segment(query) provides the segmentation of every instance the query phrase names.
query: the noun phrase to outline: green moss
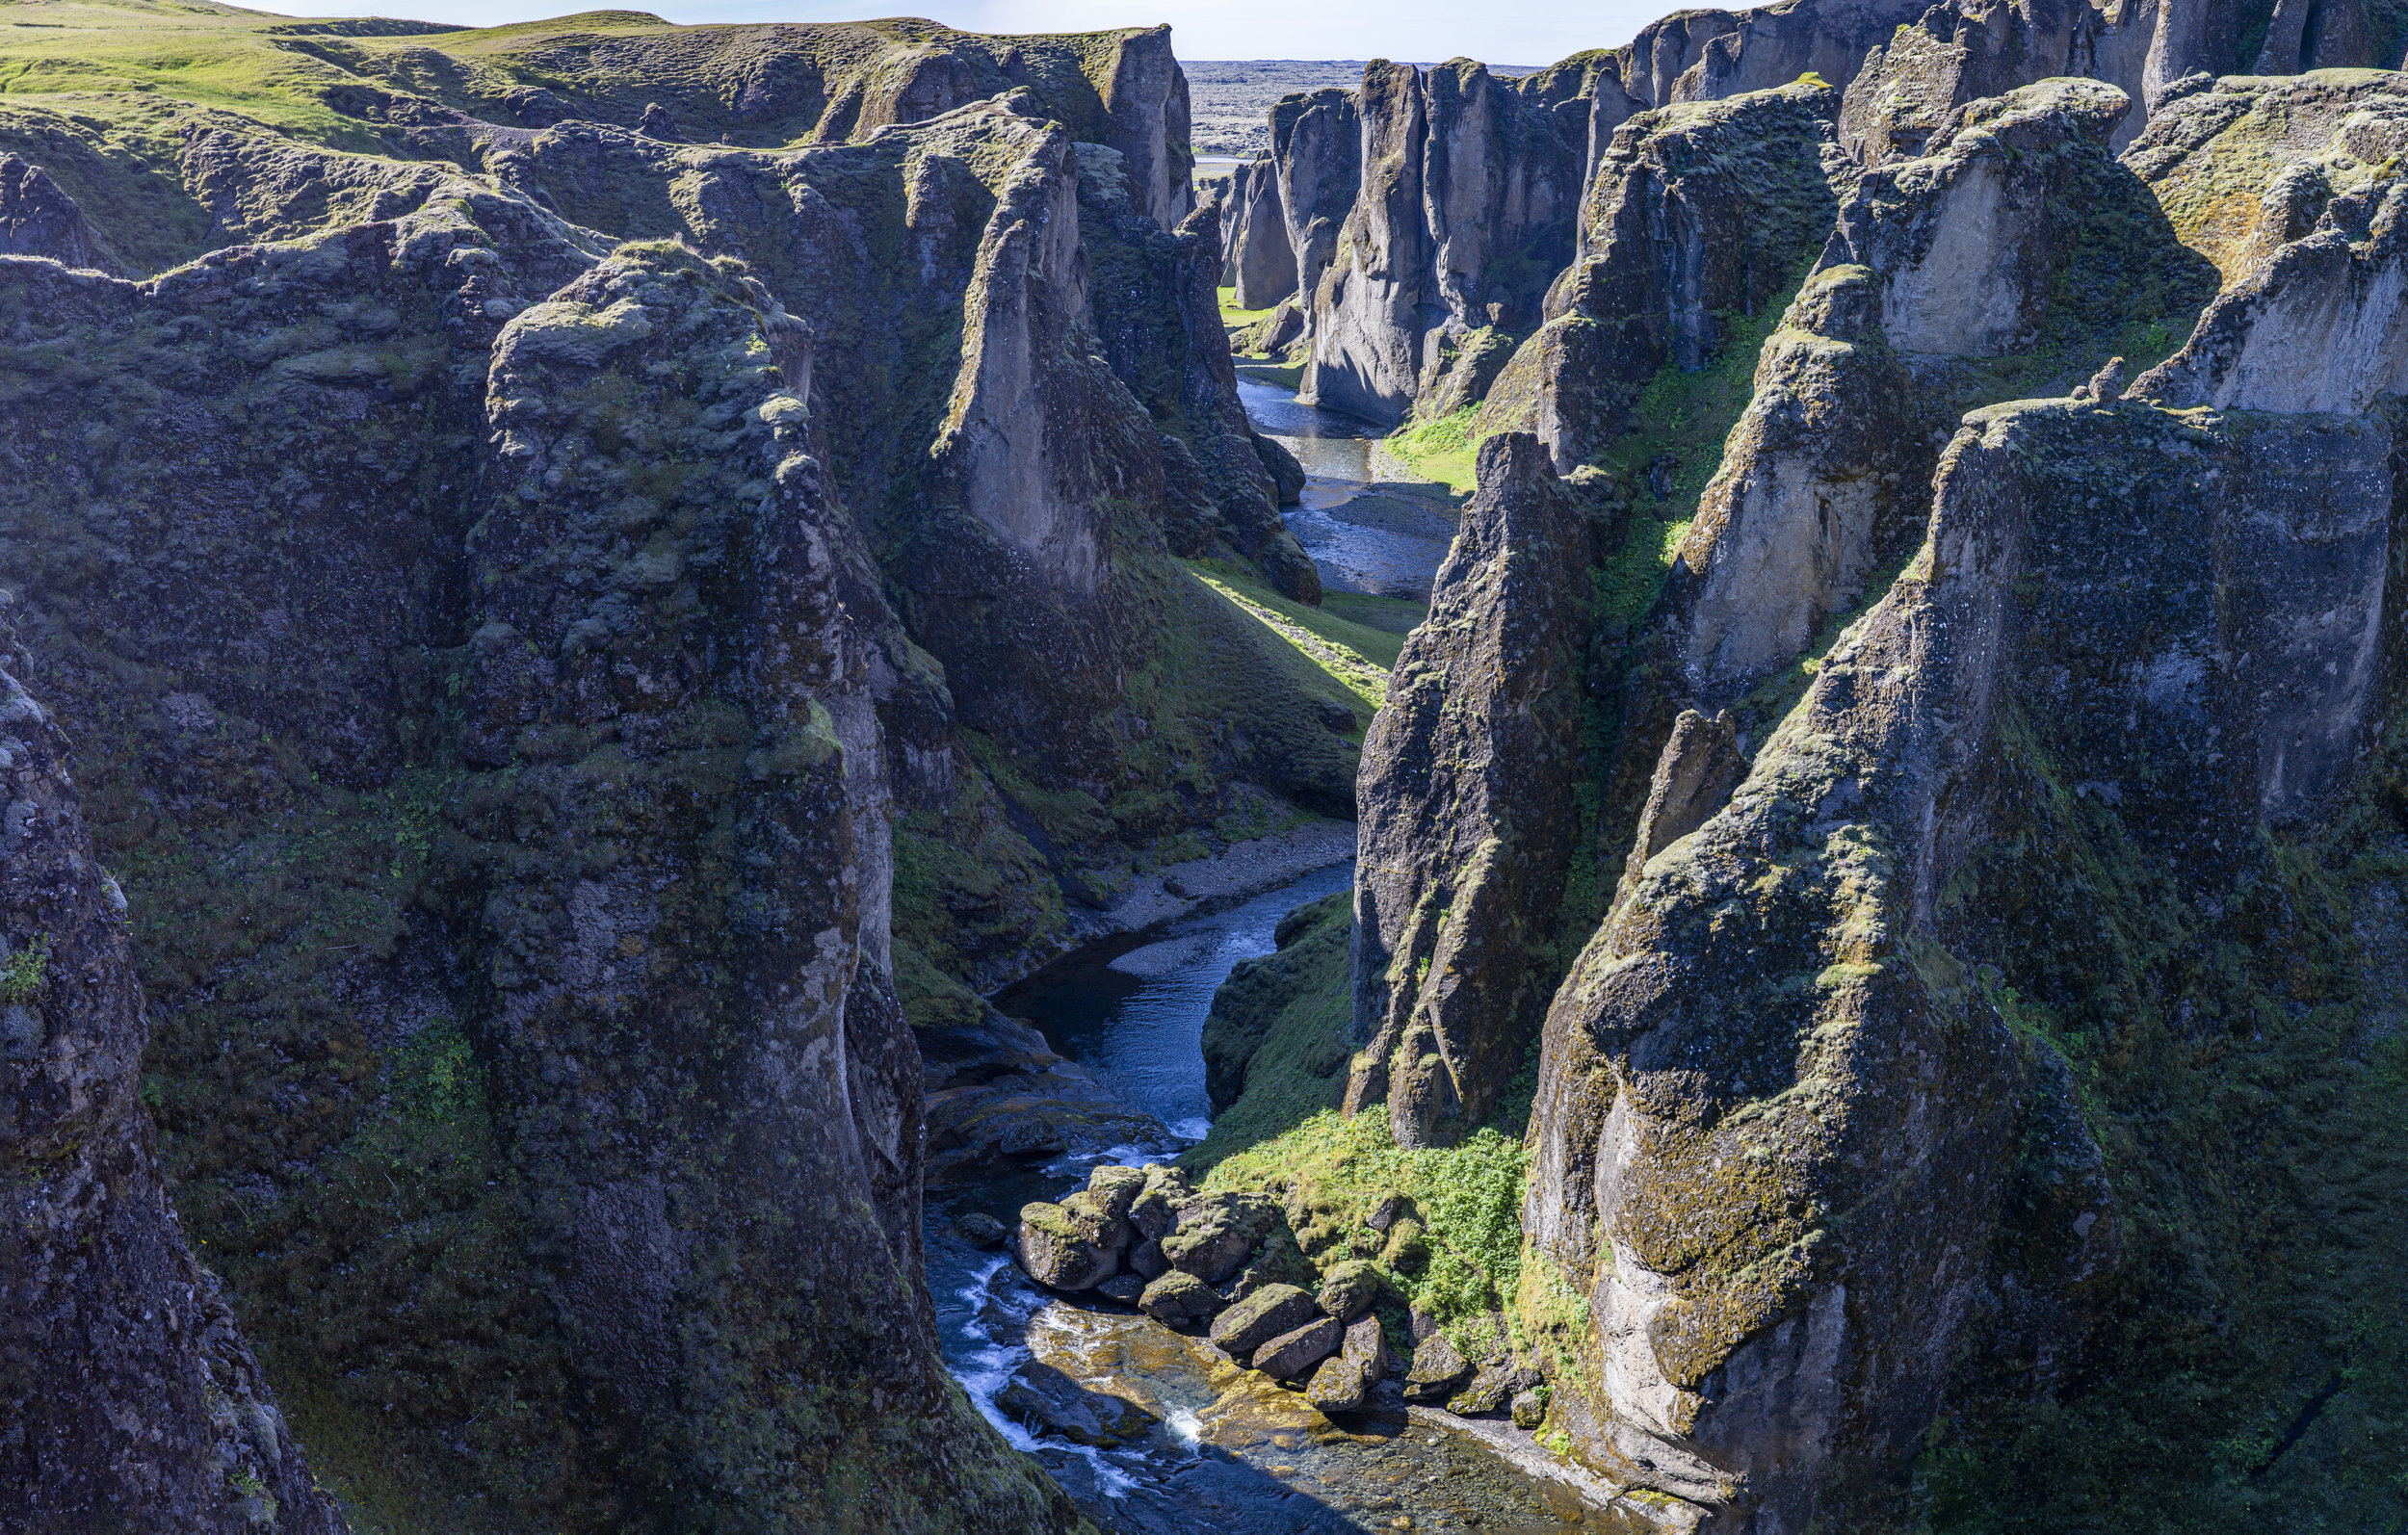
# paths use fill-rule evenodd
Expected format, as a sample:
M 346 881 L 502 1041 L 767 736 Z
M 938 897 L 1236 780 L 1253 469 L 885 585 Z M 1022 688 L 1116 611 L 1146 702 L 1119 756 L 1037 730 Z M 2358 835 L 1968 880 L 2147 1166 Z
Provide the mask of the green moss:
M 1388 675 L 1400 652 L 1403 636 L 1391 629 L 1371 627 L 1322 608 L 1316 608 L 1280 596 L 1228 561 L 1193 562 L 1198 580 L 1258 622 L 1352 694 L 1362 724 L 1384 699 Z
M 1350 896 L 1345 892 L 1293 913 L 1283 925 L 1281 953 L 1234 977 L 1215 1001 L 1216 1015 L 1242 1014 L 1262 1023 L 1243 1062 L 1241 1091 L 1216 1118 L 1209 1137 L 1183 1159 L 1210 1188 L 1262 1190 L 1281 1199 L 1304 1254 L 1324 1271 L 1345 1261 L 1372 1261 L 1400 1293 L 1446 1324 L 1465 1323 L 1503 1309 L 1522 1287 L 1519 1214 L 1527 1168 L 1520 1132 L 1528 1117 L 1534 1069 L 1509 1089 L 1498 1116 L 1452 1148 L 1409 1151 L 1396 1147 L 1383 1113 L 1341 1117 L 1335 1107 L 1350 1048 L 1351 1001 L 1347 953 Z M 1375 1205 L 1394 1192 L 1412 1197 L 1420 1218 L 1401 1221 L 1384 1238 L 1363 1223 Z
M 46 980 L 52 946 L 49 933 L 40 933 L 11 954 L 0 966 L 0 1002 L 18 1004 L 31 1002 L 39 996 Z

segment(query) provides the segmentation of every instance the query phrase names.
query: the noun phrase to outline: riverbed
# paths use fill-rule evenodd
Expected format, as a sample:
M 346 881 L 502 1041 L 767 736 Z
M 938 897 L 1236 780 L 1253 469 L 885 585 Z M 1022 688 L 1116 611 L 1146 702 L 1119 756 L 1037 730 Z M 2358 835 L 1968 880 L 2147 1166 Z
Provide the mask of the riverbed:
M 1061 1197 L 1098 1161 L 1143 1163 L 1157 1157 L 1133 1146 L 1077 1156 L 930 1200 L 927 1262 L 945 1360 L 982 1413 L 1015 1444 L 1038 1459 L 1100 1526 L 1120 1535 L 1339 1535 L 1374 1530 L 1656 1533 L 1659 1527 L 1592 1481 L 1552 1466 L 1525 1433 L 1501 1423 L 1472 1424 L 1389 1397 L 1383 1409 L 1329 1418 L 1294 1392 L 1130 1308 L 1091 1295 L 1065 1298 L 1034 1285 L 1005 1254 L 978 1250 L 954 1229 L 960 1214 L 980 1210 L 1014 1226 L 1023 1202 Z M 1095 1073 L 1124 1104 L 1154 1116 L 1183 1143 L 1201 1141 L 1211 1127 L 1200 1037 L 1215 993 L 1240 962 L 1273 952 L 1276 923 L 1295 906 L 1350 888 L 1354 865 L 1336 861 L 1237 904 L 1090 946 L 998 997 L 999 1007 L 1042 1028 L 1053 1048 Z M 1443 487 L 1378 480 L 1371 466 L 1379 429 L 1297 403 L 1292 390 L 1250 377 L 1240 388 L 1255 426 L 1295 452 L 1308 474 L 1301 504 L 1286 516 L 1331 589 L 1425 602 L 1455 531 L 1457 505 Z
M 1436 571 L 1453 540 L 1458 518 L 1456 500 L 1442 485 L 1380 479 L 1372 468 L 1372 450 L 1384 429 L 1342 414 L 1300 403 L 1292 389 L 1264 378 L 1240 376 L 1240 396 L 1255 427 L 1293 452 L 1308 476 L 1299 506 L 1287 511 L 1285 520 L 1319 568 L 1325 589 L 1427 602 Z

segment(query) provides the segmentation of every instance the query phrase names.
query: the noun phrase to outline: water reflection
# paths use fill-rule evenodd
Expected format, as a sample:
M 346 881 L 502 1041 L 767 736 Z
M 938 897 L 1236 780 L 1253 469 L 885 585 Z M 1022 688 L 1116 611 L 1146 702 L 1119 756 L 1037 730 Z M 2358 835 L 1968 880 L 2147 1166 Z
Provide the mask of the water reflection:
M 1256 429 L 1275 438 L 1295 454 L 1308 475 L 1299 507 L 1287 511 L 1287 523 L 1319 567 L 1325 589 L 1426 601 L 1453 535 L 1456 520 L 1454 502 L 1438 487 L 1376 480 L 1371 466 L 1371 452 L 1382 429 L 1346 416 L 1299 403 L 1292 391 L 1263 380 L 1241 377 L 1240 395 Z

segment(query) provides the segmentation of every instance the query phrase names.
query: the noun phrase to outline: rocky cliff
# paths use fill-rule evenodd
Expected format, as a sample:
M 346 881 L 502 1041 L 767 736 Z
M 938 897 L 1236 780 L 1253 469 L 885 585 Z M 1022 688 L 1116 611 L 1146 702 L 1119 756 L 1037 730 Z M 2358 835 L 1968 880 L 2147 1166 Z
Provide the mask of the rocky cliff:
M 10 1344 L 11 1392 L 87 1354 L 100 1396 L 13 1441 L 0 1503 L 47 1531 L 156 1496 L 193 1529 L 323 1517 L 310 1467 L 376 1528 L 1074 1528 L 1060 1490 L 982 1421 L 938 1364 L 919 1254 L 925 1040 L 980 1021 L 979 996 L 1092 928 L 1136 871 L 1290 799 L 1346 811 L 1356 751 L 1279 657 L 1176 557 L 1223 559 L 1310 600 L 1315 575 L 1277 517 L 1288 464 L 1245 424 L 1212 298 L 1218 244 L 1187 214 L 1183 90 L 1162 31 L 1070 39 L 969 38 L 924 25 L 685 31 L 623 13 L 494 34 L 281 31 L 247 13 L 192 12 L 179 38 L 215 65 L 285 59 L 280 93 L 206 108 L 132 91 L 81 117 L 12 99 L 0 375 L 12 424 L 0 578 L 20 598 L 21 679 L 53 715 L 26 804 L 82 803 L 88 849 L 60 809 L 58 867 L 8 928 L 28 1040 L 105 1039 L 8 1175 L 60 1209 L 53 1244 L 10 1259 L 39 1296 L 71 1249 L 162 1333 L 55 1312 L 38 1350 Z M 57 1184 L 65 1135 L 123 1201 L 113 1227 Z M 100 1463 L 67 1419 L 101 1410 L 153 1446 Z M 160 1173 L 224 1295 L 176 1237 Z M 506 84 L 540 68 L 549 102 Z
M 17 1529 L 334 1530 L 345 1527 L 318 1487 L 214 1275 L 197 1261 L 168 1199 L 141 1079 L 149 1023 L 134 966 L 125 893 L 95 857 L 57 721 L 12 673 L 28 669 L 20 653 L 0 675 L 0 754 L 6 757 L 8 805 L 0 905 L 8 950 L 0 969 L 8 1116 L 0 1139 L 0 1179 L 11 1218 L 0 1232 L 0 1286 L 9 1301 L 0 1329 L 0 1394 L 11 1425 L 0 1443 L 0 1494 Z
M 1329 261 L 1310 291 L 1312 351 L 1303 393 L 1324 405 L 1391 424 L 1404 415 L 1419 395 L 1438 389 L 1472 334 L 1496 329 L 1518 334 L 1532 325 L 1546 283 L 1568 257 L 1587 137 L 1580 71 L 1501 81 L 1480 65 L 1459 59 L 1425 73 L 1408 65 L 1369 65 L 1357 98 L 1362 116 L 1362 185 Z
M 2009 47 L 1986 59 L 2009 77 L 1850 158 L 1854 99 L 1808 83 L 1633 113 L 1597 162 L 1581 256 L 1557 283 L 1549 319 L 1489 393 L 1480 496 L 1534 495 L 1513 429 L 1539 429 L 1565 495 L 1605 508 L 1592 589 L 1512 653 L 1451 678 L 1461 736 L 1405 748 L 1427 705 L 1399 688 L 1370 739 L 1352 983 L 1358 1044 L 1444 1007 L 1438 974 L 1400 966 L 1391 886 L 1446 892 L 1476 883 L 1577 802 L 1618 886 L 1548 1004 L 1528 1147 L 1516 1322 L 1553 1382 L 1546 1430 L 1594 1470 L 1693 1505 L 1702 1528 L 2065 1528 L 2103 1518 L 2173 1530 L 2223 1507 L 2313 1504 L 2321 1518 L 2379 1523 L 2394 1506 L 2348 1436 L 2395 1445 L 2398 1390 L 2349 1386 L 2402 1335 L 2363 1191 L 2400 1186 L 2398 1002 L 2381 974 L 2401 936 L 2391 867 L 2398 712 L 2396 224 L 2397 74 L 2197 80 L 2144 100 L 2100 79 L 2013 79 Z M 1423 1054 L 1449 1063 L 1521 1037 L 1520 1002 L 1492 1000 Z M 1464 821 L 1460 772 L 1490 758 L 1521 770 L 1506 819 Z M 1461 644 L 1528 611 L 1502 585 L 1412 642 Z M 1516 744 L 1576 691 L 1602 702 L 1578 755 Z M 1374 827 L 1470 826 L 1456 850 L 1385 859 Z M 1385 1102 L 1400 1144 L 1422 1137 L 1418 1087 Z M 2332 1128 L 2253 1143 L 2303 1111 L 2293 1082 Z M 2205 22 L 2141 15 L 2166 50 Z M 1517 709 L 1481 712 L 1500 678 L 1533 690 Z M 1358 1066 L 1348 1107 L 1374 1108 L 1381 1085 Z

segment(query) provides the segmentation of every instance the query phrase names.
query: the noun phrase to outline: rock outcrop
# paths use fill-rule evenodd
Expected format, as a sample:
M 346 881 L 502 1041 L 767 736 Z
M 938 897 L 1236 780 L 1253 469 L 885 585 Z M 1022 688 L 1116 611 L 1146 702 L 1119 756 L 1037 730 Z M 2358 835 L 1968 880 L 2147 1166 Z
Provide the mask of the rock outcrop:
M 0 253 L 50 257 L 71 268 L 114 270 L 115 264 L 101 252 L 77 204 L 39 168 L 13 154 L 0 154 Z
M 1548 445 L 1559 473 L 1592 459 L 1628 428 L 1637 391 L 1666 366 L 1693 372 L 1726 346 L 1726 317 L 1761 314 L 1801 277 L 1829 231 L 1840 195 L 1854 179 L 1832 139 L 1839 95 L 1824 87 L 1798 84 L 1724 100 L 1687 103 L 1639 115 L 1620 125 L 1595 172 L 1583 206 L 1578 252 L 1546 296 L 1546 323 L 1523 344 L 1487 397 L 1476 431 L 1531 430 Z
M 1535 325 L 1546 283 L 1570 256 L 1587 136 L 1585 96 L 1557 99 L 1557 75 L 1500 81 L 1481 65 L 1459 59 L 1424 73 L 1410 65 L 1370 64 L 1357 98 L 1363 119 L 1362 186 L 1330 261 L 1310 289 L 1312 356 L 1301 393 L 1323 405 L 1385 423 L 1400 420 L 1443 375 L 1440 340 L 1494 325 L 1518 334 Z M 1312 264 L 1299 254 L 1300 274 Z
M 1600 1472 L 1692 1502 L 1714 1529 L 1881 1528 L 1902 1516 L 1909 1477 L 1985 1506 L 2112 1500 L 2051 1488 L 2083 1450 L 2009 1465 L 1995 1446 L 2063 1412 L 2102 1425 L 2134 1467 L 2177 1430 L 2157 1394 L 2201 1356 L 2238 1358 L 2198 1333 L 2165 1224 L 2177 1207 L 2224 1231 L 2260 1219 L 2258 1196 L 2194 1152 L 2259 1120 L 2224 1096 L 2228 1031 L 2262 1028 L 2362 1127 L 2398 1088 L 2355 1054 L 2392 1015 L 2352 1002 L 2364 946 L 2396 943 L 2381 875 L 2335 873 L 2388 839 L 2400 674 L 2396 464 L 2401 386 L 2397 77 L 2197 80 L 2160 92 L 2129 154 L 2136 104 L 2102 78 L 2015 80 L 2028 64 L 1993 51 L 2005 90 L 1893 125 L 1861 172 L 1833 141 L 1834 94 L 1804 85 L 1632 115 L 1600 163 L 1584 257 L 1485 405 L 1494 429 L 1562 421 L 1563 379 L 1608 380 L 1584 435 L 1556 431 L 1558 469 L 1606 462 L 1639 384 L 1717 359 L 1682 318 L 1694 295 L 1801 288 L 1756 355 L 1755 377 L 1604 727 L 1568 780 L 1601 800 L 1622 882 L 1563 983 L 1523 963 L 1548 1000 L 1523 1226 L 1522 1323 L 1550 1352 L 1550 1392 L 1430 1339 L 1417 1352 L 1407 1396 L 1545 1425 Z M 1383 860 L 1379 832 L 1455 806 L 1452 782 L 1380 773 L 1367 752 L 1355 995 L 1385 1003 L 1424 979 L 1397 958 L 1387 890 L 1409 866 L 1419 892 L 1485 872 L 1549 793 L 1518 790 L 1509 825 L 1448 850 Z M 2363 1226 L 2317 1195 L 2281 1196 L 2285 1231 L 2317 1230 L 2320 1270 L 2263 1246 L 2200 1283 L 2255 1314 L 2246 1262 L 2279 1261 L 2297 1294 L 2369 1293 Z M 2336 1507 L 2368 1507 L 2368 1479 L 2268 1457 L 2247 1474 Z M 1472 721 L 1437 762 L 1527 762 L 1528 709 Z M 1763 202 L 1776 175 L 1714 180 L 1793 114 L 1789 207 Z M 2390 1180 L 2392 1161 L 2331 1137 L 2296 1154 L 2297 1177 Z M 1624 646 L 1568 608 L 1521 650 L 1602 658 Z M 1512 617 L 1502 589 L 1457 614 L 1441 594 L 1419 646 Z M 2131 15 L 2161 59 L 2188 57 L 2202 11 Z M 2314 1325 L 2280 1366 L 2303 1381 L 2352 1346 Z M 2312 1421 L 2305 1392 L 2258 1380 L 2224 1400 L 2266 1400 L 2267 1420 Z M 1371 741 L 1422 717 L 1422 702 L 1398 685 Z M 1517 662 L 1454 680 L 1455 695 L 1547 669 Z M 2186 1509 L 2215 1505 L 2218 1472 L 2179 1475 Z
M 1268 154 L 1238 168 L 1233 177 L 1226 264 L 1235 305 L 1242 309 L 1270 309 L 1297 292 L 1297 264 L 1280 194 L 1279 163 Z
M 1534 437 L 1505 433 L 1481 447 L 1479 487 L 1433 589 L 1430 620 L 1408 638 L 1363 752 L 1352 957 L 1354 1035 L 1360 1043 L 1343 1105 L 1348 1114 L 1385 1107 L 1397 1144 L 1416 1147 L 1451 1140 L 1484 1121 L 1527 1054 L 1553 981 L 1557 923 L 1582 822 L 1576 793 L 1583 752 L 1582 676 L 1589 533 Z
M 1331 88 L 1286 96 L 1271 109 L 1270 125 L 1277 187 L 1307 325 L 1310 322 L 1311 299 L 1336 253 L 1340 237 L 1360 191 L 1363 170 L 1360 105 L 1356 92 Z
M 1851 77 L 1841 137 L 1851 152 L 1870 165 L 1894 156 L 1914 157 L 1953 110 L 2052 77 L 2088 77 L 2119 90 L 2133 103 L 2129 117 L 2113 131 L 2112 146 L 2119 151 L 2137 138 L 2159 109 L 2218 76 L 2377 64 L 2359 0 L 2324 6 L 2276 5 L 2261 54 L 2242 57 L 2243 39 L 2268 10 L 2263 0 L 2163 0 L 2119 7 L 2089 0 L 2031 0 L 2016 5 L 1985 5 L 1950 0 L 1903 21 L 1894 36 L 1883 35 Z M 2310 12 L 2318 17 L 2315 38 L 2303 37 Z
M 1959 412 L 2028 378 L 1984 379 L 1985 358 L 2055 357 L 2061 391 L 2097 367 L 2117 325 L 2147 315 L 2186 325 L 2211 283 L 2132 173 L 2109 159 L 2106 145 L 2129 106 L 2120 91 L 2095 82 L 2063 79 L 1958 108 L 1926 144 L 1926 155 L 1868 169 L 1840 216 L 1824 256 L 1759 356 L 1754 394 L 1704 492 L 1664 597 L 1687 694 L 1718 709 L 1803 652 L 1825 616 L 1860 603 L 1869 575 L 1902 559 L 1918 533 L 1936 449 Z
M 918 1252 L 924 1092 L 970 1098 L 1048 1064 L 977 1029 L 976 994 L 1054 952 L 1127 848 L 1178 834 L 1238 776 L 1347 803 L 1354 753 L 1303 706 L 1284 724 L 1274 660 L 1170 556 L 1243 545 L 1298 593 L 1316 589 L 1275 509 L 1282 481 L 1239 408 L 1210 288 L 1218 247 L 1186 220 L 1181 95 L 1165 34 L 915 44 L 887 119 L 774 151 L 717 142 L 798 118 L 819 31 L 752 33 L 765 113 L 738 127 L 662 64 L 715 65 L 728 37 L 613 24 L 555 90 L 574 107 L 538 128 L 494 122 L 480 64 L 425 78 L 458 102 L 343 95 L 388 141 L 482 168 L 333 153 L 223 112 L 190 111 L 169 159 L 122 186 L 70 125 L 39 128 L 93 240 L 146 263 L 171 235 L 238 244 L 138 285 L 12 254 L 0 377 L 13 422 L 0 569 L 23 600 L 31 677 L 67 730 L 98 855 L 122 873 L 154 1036 L 152 1088 L 180 1205 L 330 1485 L 399 1476 L 410 1498 L 533 1522 L 642 1527 L 671 1505 L 740 1522 L 813 1524 L 836 1499 L 870 1528 L 1074 1528 L 1068 1501 L 966 1408 L 937 1360 Z M 940 1151 L 956 1170 L 1048 1152 L 971 1128 Z M 201 1297 L 228 1401 L 270 1398 Z M 1038 83 L 944 101 L 1006 52 Z M 390 65 L 377 50 L 312 34 L 294 57 L 361 65 Z M 204 1416 L 161 1432 L 277 1447 L 270 1428 L 213 1429 Z M 161 181 L 206 218 L 146 221 Z M 911 1022 L 924 1022 L 953 1063 L 923 1061 Z M 1243 741 L 1217 730 L 1235 697 L 1249 711 Z

